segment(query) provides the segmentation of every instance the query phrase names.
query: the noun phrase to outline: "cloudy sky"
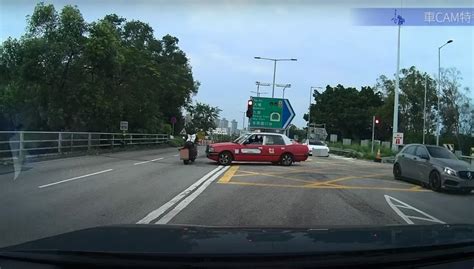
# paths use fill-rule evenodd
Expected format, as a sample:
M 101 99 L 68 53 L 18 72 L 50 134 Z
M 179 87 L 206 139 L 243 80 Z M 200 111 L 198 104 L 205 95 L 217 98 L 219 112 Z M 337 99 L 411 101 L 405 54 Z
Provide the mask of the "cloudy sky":
M 273 65 L 270 61 L 255 60 L 254 56 L 277 58 L 297 58 L 298 62 L 280 62 L 277 67 L 276 83 L 289 83 L 293 86 L 285 93 L 296 112 L 295 124 L 300 127 L 306 124 L 302 118 L 309 105 L 309 90 L 311 86 L 341 85 L 357 87 L 374 85 L 378 76 L 383 74 L 392 78 L 396 70 L 397 26 L 361 26 L 356 24 L 351 15 L 352 8 L 376 7 L 399 8 L 420 7 L 424 8 L 447 7 L 473 8 L 473 0 L 443 1 L 423 1 L 422 5 L 415 3 L 420 1 L 397 0 L 393 1 L 357 1 L 357 5 L 347 1 L 241 1 L 219 1 L 215 0 L 201 1 L 154 1 L 150 0 L 134 1 L 65 1 L 44 1 L 54 4 L 58 10 L 66 4 L 77 5 L 88 23 L 109 14 L 115 13 L 130 20 L 135 19 L 149 23 L 153 28 L 157 37 L 170 34 L 179 38 L 181 47 L 190 59 L 195 79 L 202 83 L 195 100 L 217 106 L 223 110 L 220 116 L 237 120 L 241 128 L 242 113 L 246 108 L 246 101 L 256 88 L 255 81 L 272 82 Z M 442 49 L 442 67 L 455 67 L 462 72 L 464 86 L 472 89 L 470 97 L 474 99 L 474 42 L 474 26 L 404 26 L 401 33 L 401 67 L 415 66 L 419 69 L 430 74 L 437 74 L 437 48 L 451 38 L 455 41 Z M 10 37 L 19 37 L 24 33 L 26 22 L 25 17 L 33 11 L 36 1 L 0 0 L 0 41 Z M 281 89 L 275 88 L 275 97 L 281 97 Z M 271 87 L 261 87 L 261 90 L 271 94 Z

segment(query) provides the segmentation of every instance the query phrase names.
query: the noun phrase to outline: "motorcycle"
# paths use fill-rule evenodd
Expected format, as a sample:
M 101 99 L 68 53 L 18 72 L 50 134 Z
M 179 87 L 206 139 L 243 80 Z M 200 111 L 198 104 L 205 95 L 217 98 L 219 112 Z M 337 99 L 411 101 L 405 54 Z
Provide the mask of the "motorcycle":
M 188 135 L 188 138 L 183 147 L 184 148 L 179 149 L 180 155 L 180 159 L 184 161 L 182 162 L 186 165 L 190 163 L 190 162 L 194 162 L 197 157 L 197 146 L 195 142 L 196 140 L 196 135 Z

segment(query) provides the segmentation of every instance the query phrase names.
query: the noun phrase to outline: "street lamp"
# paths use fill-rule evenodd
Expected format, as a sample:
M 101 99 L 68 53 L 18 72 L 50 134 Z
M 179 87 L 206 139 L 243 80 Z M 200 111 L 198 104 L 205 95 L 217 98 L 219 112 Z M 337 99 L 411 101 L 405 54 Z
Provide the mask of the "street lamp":
M 453 42 L 453 40 L 448 40 L 448 41 L 438 48 L 438 88 L 437 101 L 438 109 L 437 126 L 437 130 L 436 143 L 437 147 L 439 145 L 440 127 L 440 107 L 439 96 L 441 93 L 441 80 L 440 76 L 441 68 L 441 49 L 448 44 Z
M 260 86 L 269 86 L 272 84 L 268 83 L 262 83 L 258 81 L 256 81 L 257 89 L 257 91 L 251 91 L 252 93 L 256 93 L 258 98 L 259 96 L 260 98 L 260 94 L 265 94 L 268 92 L 260 92 L 259 89 Z
M 313 94 L 313 90 L 320 89 L 324 89 L 321 87 L 316 87 L 312 86 L 310 87 L 309 110 L 308 119 L 308 123 L 307 138 L 309 142 L 310 134 L 310 123 L 311 107 L 311 102 Z
M 397 53 L 397 57 L 396 76 L 395 81 L 394 100 L 393 123 L 393 128 L 392 141 L 395 136 L 395 135 L 398 131 L 398 123 L 399 101 L 399 81 L 400 59 L 400 37 L 401 27 L 405 21 L 405 20 L 401 15 L 397 15 L 396 11 L 395 9 L 395 14 L 393 18 L 392 19 L 393 22 L 398 25 L 398 32 Z M 392 143 L 392 150 L 397 151 L 398 149 L 397 145 L 394 143 Z
M 276 84 L 276 87 L 280 87 L 284 89 L 282 89 L 283 91 L 283 95 L 282 97 L 284 100 L 285 96 L 285 89 L 287 88 L 291 88 L 291 84 Z
M 272 92 L 272 98 L 274 98 L 275 81 L 276 69 L 276 65 L 278 61 L 296 61 L 298 60 L 294 58 L 286 59 L 277 59 L 269 58 L 259 57 L 257 56 L 253 58 L 255 59 L 262 60 L 266 60 L 273 61 L 274 63 L 273 81 Z

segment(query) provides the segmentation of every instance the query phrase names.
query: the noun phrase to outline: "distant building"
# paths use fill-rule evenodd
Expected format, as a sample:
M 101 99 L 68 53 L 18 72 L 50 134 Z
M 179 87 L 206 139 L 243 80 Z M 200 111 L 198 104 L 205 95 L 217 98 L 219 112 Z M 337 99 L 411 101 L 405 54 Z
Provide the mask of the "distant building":
M 213 133 L 216 134 L 224 135 L 228 135 L 229 133 L 229 128 L 216 128 Z
M 220 125 L 217 127 L 222 128 L 227 128 L 229 127 L 229 123 L 227 119 L 226 118 L 222 118 L 224 119 L 220 120 Z
M 237 121 L 234 119 L 231 121 L 230 134 L 236 134 L 238 132 L 237 129 Z
M 216 118 L 214 122 L 216 127 L 216 128 L 220 127 L 220 119 L 218 118 L 217 119 Z

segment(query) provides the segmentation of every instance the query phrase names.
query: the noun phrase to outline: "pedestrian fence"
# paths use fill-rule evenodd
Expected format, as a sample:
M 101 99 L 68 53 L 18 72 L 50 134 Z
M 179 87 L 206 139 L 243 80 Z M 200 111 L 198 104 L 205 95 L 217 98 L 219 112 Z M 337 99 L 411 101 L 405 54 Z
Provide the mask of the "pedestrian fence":
M 36 131 L 0 131 L 0 159 L 4 160 L 6 159 L 25 158 L 46 155 L 54 155 L 63 154 L 80 151 L 86 151 L 105 148 L 124 147 L 136 145 L 150 145 L 163 144 L 168 142 L 169 138 L 169 134 L 151 134 L 129 133 L 107 133 L 85 132 L 58 132 Z

